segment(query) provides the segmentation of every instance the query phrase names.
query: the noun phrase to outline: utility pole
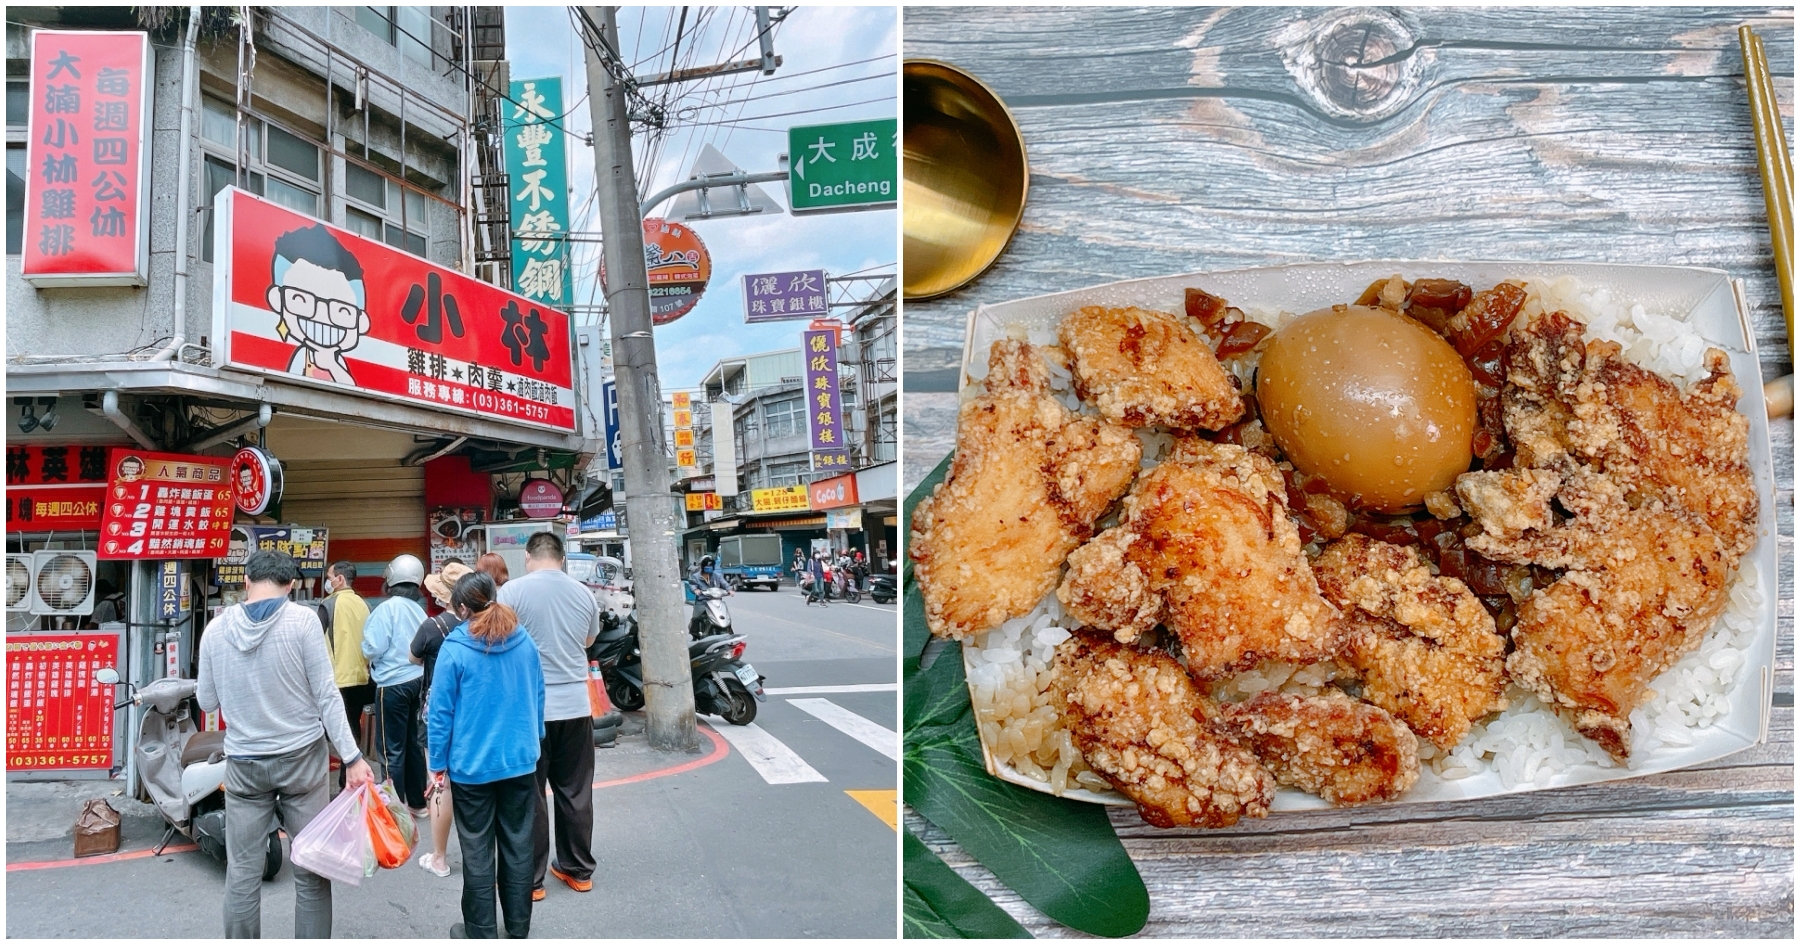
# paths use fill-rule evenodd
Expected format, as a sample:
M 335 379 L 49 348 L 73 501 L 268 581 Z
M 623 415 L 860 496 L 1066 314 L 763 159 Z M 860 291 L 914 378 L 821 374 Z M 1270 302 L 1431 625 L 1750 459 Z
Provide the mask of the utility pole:
M 630 66 L 615 57 L 611 70 L 595 51 L 619 49 L 615 7 L 584 7 L 583 14 L 587 70 L 611 337 L 613 341 L 624 469 L 630 521 L 649 745 L 663 751 L 692 751 L 698 741 L 676 542 L 686 516 L 677 514 L 662 446 L 662 410 L 628 113 L 628 90 L 615 78 L 613 68 L 624 76 Z

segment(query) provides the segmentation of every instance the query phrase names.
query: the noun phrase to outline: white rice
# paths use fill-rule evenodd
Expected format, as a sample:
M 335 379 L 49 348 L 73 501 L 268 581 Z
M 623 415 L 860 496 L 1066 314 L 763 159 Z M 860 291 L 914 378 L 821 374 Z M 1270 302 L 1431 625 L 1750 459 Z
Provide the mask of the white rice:
M 1059 795 L 1069 786 L 1107 793 L 1107 784 L 1085 766 L 1048 694 L 1055 648 L 1082 624 L 1063 610 L 1052 591 L 1032 612 L 968 640 L 969 684 L 982 738 L 996 762 L 1049 785 Z M 1745 676 L 1766 588 L 1756 564 L 1746 555 L 1729 586 L 1726 609 L 1698 648 L 1650 683 L 1652 698 L 1631 714 L 1631 770 L 1656 762 L 1659 751 L 1688 747 L 1699 733 L 1728 716 L 1731 696 Z M 1449 782 L 1492 771 L 1506 789 L 1562 783 L 1560 776 L 1584 766 L 1608 769 L 1618 766 L 1608 754 L 1535 696 L 1514 687 L 1506 710 L 1478 723 L 1458 746 L 1444 754 L 1421 740 L 1422 784 L 1434 778 Z M 1617 300 L 1607 288 L 1588 289 L 1571 277 L 1525 280 L 1527 299 L 1519 319 L 1559 309 L 1587 322 L 1587 337 L 1620 343 L 1625 359 L 1683 385 L 1705 378 L 1705 340 L 1680 318 Z M 1267 663 L 1214 685 L 1213 696 L 1232 702 L 1268 690 L 1314 695 L 1335 678 L 1339 669 L 1329 662 L 1307 666 Z M 1059 349 L 1049 355 L 1052 391 L 1073 410 L 1092 413 L 1074 395 Z M 1174 437 L 1155 428 L 1137 431 L 1145 446 L 1143 467 L 1148 470 L 1165 457 Z M 1294 315 L 1245 307 L 1248 318 L 1278 329 Z M 987 361 L 976 359 L 963 399 L 979 395 Z M 1053 330 L 1010 331 L 1038 345 L 1055 345 Z

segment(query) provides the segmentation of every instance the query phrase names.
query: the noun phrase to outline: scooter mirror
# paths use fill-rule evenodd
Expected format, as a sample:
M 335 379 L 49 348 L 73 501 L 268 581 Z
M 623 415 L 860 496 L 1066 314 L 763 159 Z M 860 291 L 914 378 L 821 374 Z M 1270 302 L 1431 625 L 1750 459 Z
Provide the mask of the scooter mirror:
M 98 683 L 109 685 L 114 685 L 119 684 L 120 678 L 117 672 L 112 668 L 104 668 L 94 672 L 94 677 Z

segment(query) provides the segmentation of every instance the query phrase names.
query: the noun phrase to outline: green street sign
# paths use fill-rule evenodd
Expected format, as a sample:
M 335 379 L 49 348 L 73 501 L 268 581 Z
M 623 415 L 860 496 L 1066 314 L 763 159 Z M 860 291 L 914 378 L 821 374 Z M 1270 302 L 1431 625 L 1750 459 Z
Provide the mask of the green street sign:
M 898 189 L 898 132 L 896 119 L 887 119 L 794 127 L 789 129 L 790 183 L 790 211 L 795 214 L 895 208 Z

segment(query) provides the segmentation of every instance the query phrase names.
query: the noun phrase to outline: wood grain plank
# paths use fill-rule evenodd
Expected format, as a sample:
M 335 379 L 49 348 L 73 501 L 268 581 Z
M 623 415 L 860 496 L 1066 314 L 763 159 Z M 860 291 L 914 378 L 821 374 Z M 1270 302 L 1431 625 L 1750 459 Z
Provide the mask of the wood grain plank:
M 956 395 L 914 389 L 958 365 L 966 315 L 975 305 L 1138 276 L 1324 259 L 1401 258 L 1569 260 L 1713 266 L 1743 279 L 1765 377 L 1791 373 L 1734 34 L 1741 22 L 1756 25 L 1767 43 L 1784 123 L 1793 129 L 1794 12 L 1784 8 L 1404 9 L 908 8 L 905 52 L 969 67 L 1009 102 L 1028 144 L 1032 194 L 1018 235 L 994 268 L 964 291 L 904 307 L 903 481 L 909 491 L 953 446 Z M 1126 809 L 1111 816 L 1153 892 L 1149 934 L 1199 936 L 1555 935 L 1792 937 L 1793 929 L 1793 422 L 1771 424 L 1778 488 L 1780 622 L 1770 736 L 1766 743 L 1706 766 L 1623 782 L 1456 803 L 1285 814 L 1215 832 L 1155 831 Z M 932 826 L 908 811 L 908 827 L 1040 937 L 1070 935 L 1006 890 Z M 1394 41 L 1350 67 L 1330 65 L 1357 23 Z

